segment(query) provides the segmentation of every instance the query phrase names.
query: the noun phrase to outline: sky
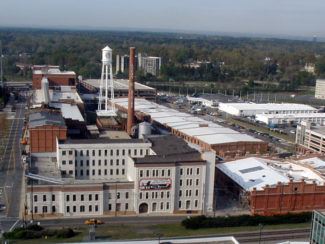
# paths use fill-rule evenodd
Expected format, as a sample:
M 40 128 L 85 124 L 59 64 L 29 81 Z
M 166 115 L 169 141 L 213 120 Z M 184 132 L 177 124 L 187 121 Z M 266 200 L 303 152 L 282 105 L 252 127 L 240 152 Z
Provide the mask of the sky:
M 0 0 L 0 27 L 33 27 L 81 29 L 120 29 L 178 31 L 194 32 L 231 33 L 250 35 L 292 36 L 311 37 L 315 35 L 325 38 L 325 0 Z

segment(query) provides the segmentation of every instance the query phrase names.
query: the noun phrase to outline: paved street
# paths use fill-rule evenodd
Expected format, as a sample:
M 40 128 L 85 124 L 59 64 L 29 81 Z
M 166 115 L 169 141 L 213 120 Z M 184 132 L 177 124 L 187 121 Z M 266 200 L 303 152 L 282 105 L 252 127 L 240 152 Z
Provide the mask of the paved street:
M 2 194 L 1 199 L 6 206 L 6 211 L 1 212 L 0 219 L 0 228 L 3 229 L 9 225 L 15 223 L 19 217 L 21 206 L 21 200 L 22 182 L 23 170 L 21 160 L 21 146 L 20 141 L 22 134 L 22 130 L 24 121 L 25 109 L 25 104 L 21 103 L 16 105 L 16 110 L 14 118 L 11 120 L 11 124 L 9 128 L 9 137 L 2 156 L 0 167 L 0 187 Z

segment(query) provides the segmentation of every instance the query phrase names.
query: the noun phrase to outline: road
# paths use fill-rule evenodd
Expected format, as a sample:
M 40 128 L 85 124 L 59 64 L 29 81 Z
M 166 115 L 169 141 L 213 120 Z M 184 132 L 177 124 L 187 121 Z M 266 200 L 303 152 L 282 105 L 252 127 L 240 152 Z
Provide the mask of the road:
M 11 122 L 8 140 L 4 150 L 2 157 L 0 168 L 0 187 L 2 194 L 1 199 L 6 206 L 6 210 L 0 213 L 0 229 L 5 229 L 14 223 L 19 219 L 19 215 L 21 211 L 21 201 L 22 185 L 23 169 L 21 161 L 21 146 L 20 141 L 21 139 L 25 113 L 25 103 L 21 103 L 16 105 L 16 110 L 15 115 Z

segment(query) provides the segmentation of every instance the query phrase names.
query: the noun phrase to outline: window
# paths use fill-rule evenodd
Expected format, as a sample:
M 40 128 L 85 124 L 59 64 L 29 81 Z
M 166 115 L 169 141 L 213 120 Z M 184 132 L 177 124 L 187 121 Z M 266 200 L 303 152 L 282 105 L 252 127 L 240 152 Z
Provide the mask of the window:
M 92 172 L 92 175 L 95 175 L 95 170 L 93 168 Z
M 116 150 L 116 155 L 119 156 L 119 149 Z
M 165 171 L 166 170 L 162 170 L 162 177 L 164 177 Z
M 82 193 L 80 197 L 81 201 L 84 201 L 84 195 Z
M 73 197 L 73 201 L 76 201 L 76 195 L 74 193 Z
M 83 151 L 81 149 L 80 153 L 80 156 L 83 156 Z
M 82 168 L 83 164 L 83 160 L 80 160 L 80 165 Z
M 90 202 L 91 200 L 92 202 L 92 194 L 89 194 L 88 198 Z
M 169 177 L 171 174 L 171 173 L 170 169 L 168 169 L 167 174 Z
M 161 210 L 163 210 L 163 202 L 161 202 L 160 207 Z
M 108 204 L 108 210 L 111 211 L 112 209 L 112 205 L 110 204 Z
M 98 151 L 98 156 L 101 156 L 101 150 Z
M 73 170 L 69 170 L 69 175 L 73 175 Z
M 99 168 L 98 172 L 98 175 L 101 175 L 101 170 Z
M 113 169 L 110 169 L 110 175 L 113 175 Z
M 73 206 L 73 212 L 76 212 L 76 206 Z
M 196 186 L 200 185 L 199 184 L 199 179 L 196 179 Z
M 107 175 L 107 169 L 104 170 L 104 175 Z
M 71 150 L 69 150 L 69 155 L 72 155 L 73 153 L 73 151 Z
M 37 202 L 38 200 L 38 199 L 37 195 L 34 195 L 34 202 Z
M 198 207 L 198 200 L 195 200 L 195 207 Z
M 126 192 L 125 194 L 125 198 L 128 199 L 129 197 L 129 192 Z
M 42 212 L 45 213 L 47 213 L 47 206 L 43 206 L 42 208 Z
M 119 159 L 116 160 L 116 164 L 118 167 L 119 163 Z
M 180 175 L 183 175 L 183 169 L 180 169 Z
M 92 212 L 92 205 L 89 205 L 89 212 Z
M 113 164 L 113 160 L 111 158 L 110 163 L 111 167 Z
M 156 211 L 156 209 L 157 203 L 152 203 L 152 211 Z
M 143 177 L 143 170 L 140 170 L 140 177 Z
M 80 212 L 85 212 L 85 206 L 81 205 L 80 208 Z
M 125 165 L 125 159 L 122 159 L 122 165 Z
M 131 155 L 131 149 L 128 149 L 128 155 Z
M 36 205 L 34 208 L 34 213 L 37 213 L 38 211 L 38 209 Z
M 66 201 L 69 202 L 70 200 L 70 195 L 66 195 Z
M 86 150 L 86 156 L 89 156 L 89 150 Z
M 89 160 L 86 160 L 86 166 L 89 166 Z
M 95 204 L 95 211 L 98 212 L 98 208 L 99 209 L 97 204 L 96 206 Z
M 86 175 L 89 176 L 89 170 L 87 168 L 86 173 Z
M 66 161 L 64 159 L 62 162 L 62 165 L 66 165 Z
M 56 211 L 56 207 L 54 206 L 52 206 L 52 213 L 55 213 Z
M 193 173 L 193 169 L 191 167 L 190 171 L 190 175 L 194 174 Z
M 107 156 L 107 150 L 105 150 L 104 153 L 105 156 Z
M 118 199 L 120 199 L 120 192 L 117 192 L 116 197 Z
M 181 179 L 179 183 L 180 185 L 181 187 L 182 185 L 182 181 Z
M 62 151 L 62 155 L 65 156 L 66 155 L 66 151 Z
M 147 191 L 146 193 L 146 199 L 150 198 L 149 197 L 149 195 Z
M 152 199 L 154 199 L 154 192 L 152 192 Z
M 113 150 L 110 150 L 110 155 L 113 156 Z
M 122 155 L 125 156 L 125 149 L 122 150 Z
M 83 170 L 80 170 L 80 176 L 83 176 Z
M 125 175 L 125 169 L 122 169 L 122 175 Z
M 187 200 L 186 203 L 186 209 L 189 209 L 190 207 L 190 200 Z
M 149 177 L 149 170 L 146 170 L 146 177 Z
M 128 203 L 125 203 L 125 210 L 128 210 Z
M 69 213 L 70 211 L 70 206 L 67 206 L 66 208 L 66 212 Z
M 98 160 L 98 165 L 101 166 L 101 160 Z
M 170 196 L 170 192 L 168 190 L 167 194 L 167 198 L 171 197 Z
M 52 194 L 52 201 L 55 201 L 55 196 L 56 195 Z
M 116 169 L 116 175 L 119 175 L 119 169 Z
M 181 200 L 180 202 L 179 200 L 179 206 L 177 207 L 181 208 L 182 204 Z
M 164 192 L 162 190 L 161 194 L 161 198 L 165 197 L 164 196 Z
M 189 168 L 187 168 L 187 175 L 189 175 Z
M 95 166 L 95 160 L 92 160 L 92 166 Z
M 181 198 L 182 194 L 182 190 L 179 191 L 179 195 Z
M 143 155 L 143 149 L 140 149 L 140 155 Z
M 135 148 L 134 152 L 134 156 L 138 155 L 137 154 L 137 150 Z
M 198 196 L 199 190 L 198 192 L 198 188 L 195 192 L 195 196 Z
M 92 156 L 95 156 L 95 150 L 92 150 Z
M 107 159 L 104 160 L 104 165 L 107 166 Z
M 153 170 L 152 173 L 153 176 L 157 176 L 155 174 L 155 170 Z
M 196 172 L 198 176 L 200 173 L 200 168 L 197 168 L 197 172 Z
M 98 194 L 95 194 L 95 199 L 97 202 L 98 198 Z
M 108 193 L 108 199 L 109 199 L 113 198 L 111 197 L 111 193 Z
M 71 160 L 69 160 L 69 165 L 72 165 L 73 163 L 73 161 Z
M 169 207 L 169 202 L 167 202 L 166 204 L 166 208 L 168 211 Z
M 46 200 L 46 195 L 43 195 L 43 202 L 47 201 Z
M 139 198 L 142 199 L 142 192 L 140 192 Z

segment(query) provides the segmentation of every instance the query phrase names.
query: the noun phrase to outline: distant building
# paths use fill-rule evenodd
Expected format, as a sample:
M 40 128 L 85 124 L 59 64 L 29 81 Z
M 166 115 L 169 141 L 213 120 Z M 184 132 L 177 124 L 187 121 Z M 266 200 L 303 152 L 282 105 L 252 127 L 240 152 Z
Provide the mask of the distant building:
M 325 113 L 303 113 L 301 114 L 257 114 L 255 118 L 257 122 L 258 121 L 266 124 L 270 127 L 276 127 L 280 125 L 296 125 L 302 122 L 303 121 L 308 121 L 315 124 L 320 125 L 325 125 Z
M 316 81 L 315 94 L 315 98 L 321 99 L 325 99 L 325 79 L 317 79 Z
M 314 113 L 318 113 L 317 109 L 311 106 L 303 104 L 285 103 L 228 103 L 219 103 L 219 110 L 234 116 L 240 116 L 244 117 L 249 116 L 255 116 L 258 114 L 293 114 Z
M 229 195 L 237 199 L 240 204 L 244 207 L 248 207 L 252 214 L 261 215 L 266 215 L 285 214 L 291 212 L 299 212 L 310 211 L 316 209 L 325 209 L 325 177 L 324 175 L 325 161 L 319 158 L 315 157 L 296 160 L 290 159 L 282 161 L 265 158 L 251 157 L 215 165 L 217 170 L 215 179 L 217 186 L 227 190 Z
M 306 63 L 304 67 L 304 71 L 309 72 L 307 73 L 315 74 L 315 64 L 310 63 Z
M 307 151 L 325 154 L 325 126 L 312 126 L 310 122 L 304 122 L 306 121 L 302 122 L 301 123 L 301 124 L 297 126 L 296 135 L 296 142 L 298 146 L 298 151 L 303 152 L 309 152 Z
M 116 74 L 121 73 L 123 73 L 128 72 L 129 64 L 129 56 L 127 55 L 116 55 L 116 67 L 115 72 Z
M 138 61 L 139 63 L 139 68 L 143 70 L 145 74 L 150 74 L 154 76 L 158 76 L 160 75 L 161 63 L 161 57 L 145 56 L 140 56 L 140 60 L 142 61 Z
M 40 66 L 38 65 L 33 67 L 32 83 L 33 89 L 41 89 L 41 81 L 43 77 L 47 77 L 47 78 L 49 82 L 49 86 L 50 88 L 58 86 L 75 86 L 76 80 L 76 73 L 73 71 L 60 71 L 59 69 L 55 68 L 51 68 L 48 66 Z
M 313 211 L 312 223 L 310 240 L 310 244 L 325 244 L 325 212 L 323 211 Z

